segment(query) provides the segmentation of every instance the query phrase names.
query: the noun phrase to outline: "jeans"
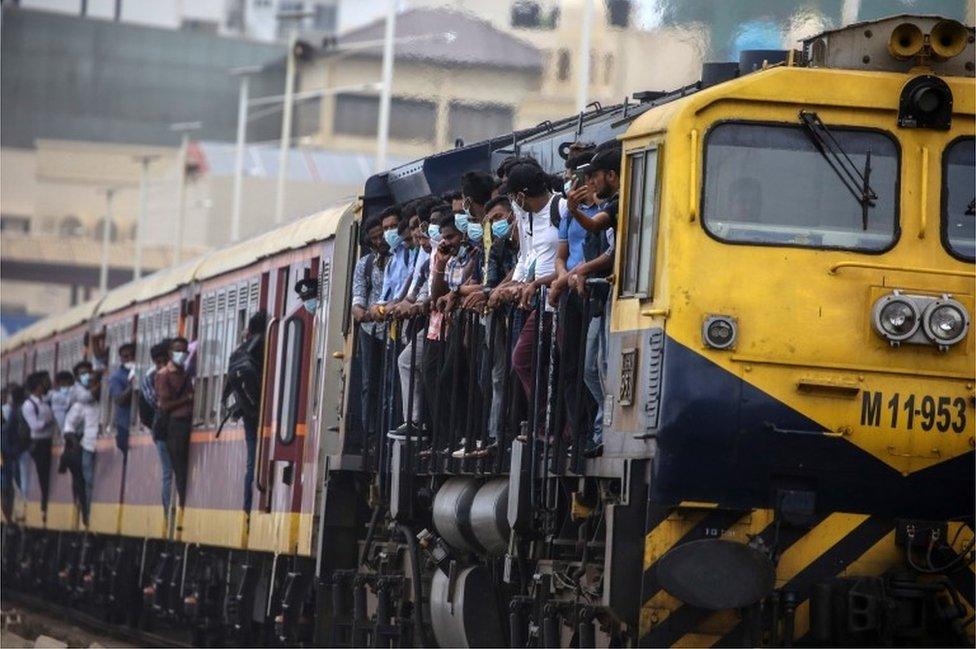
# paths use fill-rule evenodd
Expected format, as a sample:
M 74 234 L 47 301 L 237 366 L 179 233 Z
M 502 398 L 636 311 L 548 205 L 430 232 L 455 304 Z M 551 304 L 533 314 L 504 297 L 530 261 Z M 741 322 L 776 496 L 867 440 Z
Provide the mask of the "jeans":
M 412 340 L 404 347 L 398 358 L 398 364 L 402 404 L 402 409 L 405 414 L 412 408 L 412 414 L 409 419 L 413 424 L 420 424 L 422 415 L 421 401 L 423 397 L 421 369 L 423 362 L 426 339 L 426 328 L 419 328 Z M 411 361 L 413 361 L 413 401 L 410 403 L 410 391 Z M 416 352 L 411 351 L 416 345 Z
M 486 346 L 490 346 L 490 340 L 494 337 L 494 348 L 491 360 L 491 384 L 492 388 L 488 435 L 493 440 L 498 438 L 506 384 L 508 348 L 507 344 L 505 320 L 500 316 L 488 318 L 488 334 L 485 338 Z
M 169 516 L 171 501 L 173 470 L 172 464 L 167 446 L 165 440 L 155 440 L 154 442 L 160 462 L 162 477 L 162 483 L 161 500 L 164 511 L 164 516 Z
M 255 463 L 257 439 L 258 427 L 258 418 L 256 414 L 254 415 L 244 415 L 242 419 L 244 427 L 246 448 L 247 452 L 245 470 L 243 508 L 245 512 L 250 512 L 252 504 L 253 488 L 253 482 L 255 470 Z
M 83 502 L 82 513 L 83 519 L 87 521 L 89 519 L 93 494 L 94 472 L 96 452 L 82 449 L 82 473 L 85 485 L 85 490 Z
M 31 441 L 30 454 L 33 460 L 37 471 L 41 496 L 41 508 L 42 512 L 46 512 L 49 498 L 52 450 L 52 440 L 49 438 L 45 439 L 35 439 Z
M 185 508 L 188 466 L 188 455 L 192 422 L 190 417 L 171 417 L 166 438 L 166 444 L 171 462 L 180 506 Z
M 590 319 L 586 335 L 586 355 L 584 367 L 584 382 L 596 403 L 593 432 L 593 444 L 602 444 L 602 434 L 604 399 L 604 387 L 606 379 L 607 365 L 607 352 L 605 330 L 606 315 Z

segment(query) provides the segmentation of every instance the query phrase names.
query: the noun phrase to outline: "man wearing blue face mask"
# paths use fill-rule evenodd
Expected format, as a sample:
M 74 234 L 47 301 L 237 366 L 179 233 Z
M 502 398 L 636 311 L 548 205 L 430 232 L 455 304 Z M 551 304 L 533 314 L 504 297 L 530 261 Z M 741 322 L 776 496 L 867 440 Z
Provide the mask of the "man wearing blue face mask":
M 116 445 L 126 455 L 128 448 L 128 440 L 131 422 L 133 392 L 136 380 L 135 365 L 135 345 L 131 343 L 125 343 L 118 348 L 120 365 L 109 377 L 109 395 L 112 400 L 114 409 L 113 420 L 116 430 Z
M 71 397 L 72 387 L 75 382 L 74 375 L 69 371 L 61 370 L 55 376 L 55 388 L 49 393 L 49 399 L 54 416 L 58 424 L 60 430 L 64 430 L 64 420 L 68 410 L 71 405 Z
M 303 304 L 305 311 L 314 317 L 319 305 L 318 282 L 316 278 L 312 277 L 307 277 L 298 281 L 295 285 L 294 290 L 298 295 Z

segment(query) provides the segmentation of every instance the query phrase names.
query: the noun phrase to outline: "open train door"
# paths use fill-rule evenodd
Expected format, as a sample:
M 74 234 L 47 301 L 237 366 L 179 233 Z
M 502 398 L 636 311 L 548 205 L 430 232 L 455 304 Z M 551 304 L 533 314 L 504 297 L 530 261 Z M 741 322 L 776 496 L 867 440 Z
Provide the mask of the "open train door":
M 305 445 L 312 342 L 314 338 L 313 317 L 305 308 L 294 287 L 298 280 L 317 275 L 317 259 L 283 258 L 283 263 L 269 273 L 268 286 L 269 323 L 265 349 L 265 366 L 262 393 L 262 410 L 257 451 L 255 480 L 259 495 L 256 509 L 252 511 L 248 546 L 252 549 L 288 553 L 294 552 L 300 520 L 303 484 L 301 465 Z

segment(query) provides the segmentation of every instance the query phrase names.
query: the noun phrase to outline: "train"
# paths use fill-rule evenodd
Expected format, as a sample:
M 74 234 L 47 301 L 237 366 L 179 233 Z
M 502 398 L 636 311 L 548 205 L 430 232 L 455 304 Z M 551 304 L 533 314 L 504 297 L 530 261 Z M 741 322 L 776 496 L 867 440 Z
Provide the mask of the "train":
M 737 62 L 706 63 L 699 82 L 669 92 L 647 91 L 614 106 L 591 105 L 580 114 L 436 154 L 368 178 L 361 197 L 115 289 L 16 333 L 2 346 L 3 381 L 22 381 L 30 371 L 68 369 L 99 347 L 114 356 L 120 343 L 135 340 L 139 367 L 149 367 L 148 346 L 177 333 L 199 343 L 187 498 L 169 526 L 159 501 L 160 471 L 150 433 L 134 423 L 126 456 L 114 444 L 106 396 L 90 523 L 82 526 L 67 476 L 52 470 L 50 506 L 43 517 L 35 478 L 3 530 L 3 590 L 23 591 L 183 642 L 202 645 L 327 646 L 972 646 L 974 593 L 974 299 L 976 98 L 974 29 L 941 17 L 908 14 L 848 25 L 810 37 L 795 51 L 745 51 Z M 499 454 L 488 461 L 421 455 L 419 438 L 366 438 L 359 417 L 362 373 L 350 295 L 353 269 L 363 250 L 361 223 L 393 204 L 456 189 L 466 170 L 494 171 L 506 157 L 530 155 L 551 172 L 562 171 L 569 144 L 614 138 L 622 144 L 620 210 L 610 290 L 603 456 L 583 459 L 579 440 L 519 434 L 519 421 L 505 427 Z M 243 511 L 244 431 L 232 421 L 221 430 L 226 362 L 251 314 L 268 312 L 253 508 Z M 321 306 L 310 314 L 291 287 L 302 278 L 317 278 Z M 485 408 L 474 408 L 451 435 L 471 440 L 484 433 Z M 535 386 L 549 397 L 553 382 L 540 371 Z M 513 309 L 485 317 L 513 318 Z

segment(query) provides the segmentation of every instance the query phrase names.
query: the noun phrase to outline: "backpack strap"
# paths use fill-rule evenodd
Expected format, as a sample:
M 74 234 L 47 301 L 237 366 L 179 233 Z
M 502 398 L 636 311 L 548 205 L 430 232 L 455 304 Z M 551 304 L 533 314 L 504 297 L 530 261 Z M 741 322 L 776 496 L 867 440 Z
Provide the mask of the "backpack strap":
M 555 193 L 549 204 L 550 210 L 550 221 L 553 226 L 557 228 L 559 227 L 562 217 L 559 208 L 559 197 Z
M 372 274 L 375 263 L 376 252 L 371 252 L 366 255 L 365 270 L 365 278 L 367 299 L 372 290 Z

